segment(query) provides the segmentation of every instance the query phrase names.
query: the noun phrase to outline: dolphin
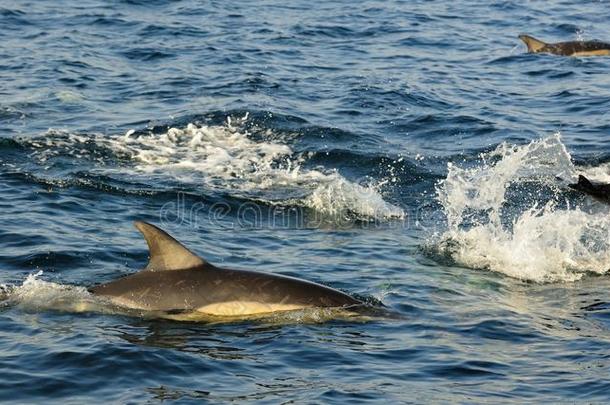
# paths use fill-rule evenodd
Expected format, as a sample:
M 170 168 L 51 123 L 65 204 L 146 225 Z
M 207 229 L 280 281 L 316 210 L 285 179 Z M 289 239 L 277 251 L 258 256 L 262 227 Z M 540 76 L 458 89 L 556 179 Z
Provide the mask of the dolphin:
M 547 53 L 564 56 L 610 56 L 610 43 L 607 43 L 599 41 L 576 41 L 562 42 L 550 44 L 544 42 L 527 35 L 522 34 L 518 37 L 526 44 L 529 53 Z
M 112 304 L 129 309 L 160 312 L 171 315 L 185 315 L 184 319 L 191 319 L 194 315 L 232 317 L 256 315 L 318 307 L 351 308 L 362 306 L 362 302 L 340 291 L 315 283 L 287 276 L 244 270 L 226 269 L 214 266 L 192 252 L 163 230 L 146 222 L 137 221 L 133 224 L 143 235 L 148 245 L 150 258 L 147 266 L 141 271 L 89 289 L 89 293 L 109 299 Z
M 590 195 L 594 198 L 603 202 L 610 204 L 610 184 L 597 183 L 593 183 L 584 176 L 580 175 L 576 184 L 570 184 L 569 187 L 576 190 L 583 192 Z

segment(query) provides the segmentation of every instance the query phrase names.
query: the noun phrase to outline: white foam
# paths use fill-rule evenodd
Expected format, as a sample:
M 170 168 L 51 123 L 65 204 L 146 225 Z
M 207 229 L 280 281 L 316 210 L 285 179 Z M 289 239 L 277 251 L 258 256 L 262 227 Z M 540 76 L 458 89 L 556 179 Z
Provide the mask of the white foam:
M 139 175 L 162 179 L 174 179 L 182 183 L 228 193 L 236 197 L 250 199 L 272 204 L 294 204 L 315 210 L 325 215 L 350 215 L 360 218 L 383 219 L 404 217 L 404 210 L 385 201 L 379 191 L 381 183 L 362 185 L 349 181 L 334 169 L 323 168 L 305 169 L 303 164 L 306 157 L 298 157 L 289 146 L 281 143 L 250 139 L 253 135 L 243 128 L 248 114 L 240 119 L 228 119 L 225 125 L 201 125 L 189 124 L 183 128 L 171 128 L 164 134 L 137 134 L 132 130 L 121 136 L 86 136 L 54 132 L 49 133 L 46 139 L 31 141 L 33 146 L 42 149 L 38 159 L 45 160 L 53 155 L 53 146 L 67 148 L 77 158 L 87 153 L 83 145 L 93 142 L 99 147 L 111 150 L 116 156 L 133 161 L 133 167 L 122 167 L 106 168 L 107 171 L 124 174 Z
M 605 183 L 610 183 L 610 164 L 606 163 L 598 166 L 586 167 L 579 168 L 578 173 L 584 175 L 590 180 Z
M 462 168 L 450 164 L 447 178 L 438 185 L 438 196 L 447 217 L 448 229 L 432 242 L 435 249 L 448 256 L 457 263 L 466 267 L 496 271 L 519 279 L 538 282 L 571 281 L 578 280 L 588 272 L 603 274 L 610 270 L 610 218 L 607 214 L 589 213 L 578 207 L 558 208 L 559 204 L 553 200 L 545 202 L 537 196 L 535 191 L 530 195 L 518 195 L 524 201 L 509 201 L 513 205 L 533 200 L 533 205 L 524 207 L 515 217 L 509 217 L 506 208 L 507 202 L 507 190 L 510 185 L 534 181 L 540 187 L 556 188 L 559 199 L 562 193 L 557 176 L 570 182 L 576 179 L 577 171 L 572 164 L 570 156 L 561 141 L 560 134 L 554 135 L 522 146 L 500 145 L 493 151 L 481 156 L 481 164 L 473 168 Z
M 364 186 L 351 182 L 333 170 L 302 169 L 302 159 L 293 157 L 294 153 L 289 146 L 278 143 L 251 140 L 247 131 L 240 129 L 247 116 L 240 120 L 228 120 L 225 126 L 198 126 L 190 123 L 184 128 L 170 128 L 165 134 L 134 137 L 130 135 L 118 140 L 115 145 L 121 152 L 128 153 L 138 163 L 137 168 L 144 172 L 169 174 L 184 182 L 197 182 L 216 189 L 227 190 L 240 197 L 251 197 L 271 203 L 284 203 L 288 200 L 270 200 L 267 195 L 302 195 L 300 199 L 290 199 L 291 203 L 305 206 L 327 215 L 337 215 L 348 212 L 364 217 L 377 218 L 400 217 L 404 215 L 402 210 L 384 201 L 374 185 Z
M 2 290 L 4 290 L 6 303 L 17 306 L 25 310 L 33 311 L 48 310 L 53 310 L 71 312 L 98 311 L 103 311 L 103 303 L 90 294 L 87 289 L 83 287 L 61 284 L 43 280 L 39 277 L 44 273 L 40 271 L 36 273 L 28 275 L 21 285 L 4 285 Z
M 69 90 L 63 90 L 56 93 L 56 96 L 61 102 L 66 103 L 70 103 L 74 104 L 81 103 L 84 99 L 83 95 L 79 93 Z

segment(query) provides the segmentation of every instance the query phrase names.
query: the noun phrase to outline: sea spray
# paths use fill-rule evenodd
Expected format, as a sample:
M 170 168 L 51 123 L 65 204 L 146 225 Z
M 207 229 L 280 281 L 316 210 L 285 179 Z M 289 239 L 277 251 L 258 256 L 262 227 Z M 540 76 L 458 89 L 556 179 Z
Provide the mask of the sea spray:
M 228 190 L 238 197 L 255 199 L 274 204 L 290 204 L 303 206 L 329 216 L 336 216 L 342 213 L 361 218 L 403 218 L 403 210 L 384 201 L 375 184 L 362 185 L 351 182 L 332 169 L 303 169 L 304 157 L 295 157 L 290 147 L 284 144 L 251 140 L 247 131 L 241 129 L 240 125 L 247 117 L 240 120 L 228 120 L 225 126 L 198 126 L 190 123 L 184 129 L 172 128 L 160 136 L 125 137 L 126 142 L 119 145 L 121 151 L 130 153 L 139 170 L 170 173 L 185 183 L 195 181 L 215 189 Z M 269 196 L 285 196 L 301 196 L 297 198 L 269 199 Z
M 20 286 L 8 286 L 7 301 L 25 310 L 36 311 L 51 309 L 60 311 L 71 312 L 81 312 L 95 310 L 101 308 L 99 301 L 88 292 L 86 288 L 77 286 L 61 284 L 41 279 L 43 271 L 37 271 L 39 272 L 28 275 Z
M 174 181 L 183 186 L 198 188 L 204 193 L 214 191 L 237 198 L 279 206 L 297 206 L 313 210 L 319 214 L 340 219 L 382 220 L 396 218 L 404 218 L 405 214 L 402 209 L 384 200 L 380 190 L 383 180 L 373 181 L 369 180 L 364 184 L 348 180 L 335 169 L 322 167 L 306 168 L 305 164 L 310 154 L 296 154 L 288 145 L 275 141 L 255 140 L 245 125 L 248 114 L 240 118 L 228 118 L 224 125 L 199 125 L 191 123 L 183 127 L 172 127 L 161 133 L 128 131 L 123 135 L 82 135 L 52 131 L 42 138 L 35 138 L 27 141 L 36 151 L 35 156 L 45 165 L 55 156 L 73 156 L 80 159 L 88 157 L 97 163 L 96 171 L 108 175 L 140 179 L 144 181 Z
M 447 218 L 447 230 L 431 242 L 433 249 L 460 265 L 471 268 L 492 270 L 519 279 L 538 282 L 573 281 L 579 279 L 588 272 L 600 274 L 607 272 L 610 267 L 610 216 L 593 214 L 565 202 L 565 182 L 575 178 L 577 172 L 559 134 L 520 146 L 503 143 L 491 152 L 482 155 L 480 164 L 469 169 L 449 164 L 447 178 L 438 184 L 438 197 Z M 508 189 L 526 183 L 534 183 L 537 189 L 514 194 L 509 197 Z M 543 189 L 552 191 L 550 197 L 536 191 Z

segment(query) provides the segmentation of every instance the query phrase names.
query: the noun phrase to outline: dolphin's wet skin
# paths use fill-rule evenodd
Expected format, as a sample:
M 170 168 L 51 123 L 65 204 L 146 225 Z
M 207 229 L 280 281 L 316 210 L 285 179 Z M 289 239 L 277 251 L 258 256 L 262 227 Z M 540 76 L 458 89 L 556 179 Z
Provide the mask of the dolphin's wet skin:
M 366 404 L 370 403 L 603 404 L 610 403 L 610 203 L 610 90 L 610 9 L 604 1 L 401 1 L 249 2 L 62 0 L 0 3 L 0 402 L 15 404 L 265 403 Z
M 599 184 L 593 183 L 583 175 L 580 175 L 577 183 L 568 185 L 572 188 L 579 191 L 589 195 L 596 199 L 597 199 L 610 205 L 610 184 Z
M 93 294 L 105 297 L 118 306 L 149 311 L 156 311 L 170 316 L 174 319 L 195 319 L 199 316 L 242 317 L 311 308 L 334 308 L 354 311 L 365 304 L 342 292 L 317 284 L 285 276 L 242 270 L 222 269 L 208 263 L 191 252 L 161 229 L 144 222 L 136 222 L 136 226 L 146 238 L 150 251 L 150 261 L 145 270 L 90 289 Z

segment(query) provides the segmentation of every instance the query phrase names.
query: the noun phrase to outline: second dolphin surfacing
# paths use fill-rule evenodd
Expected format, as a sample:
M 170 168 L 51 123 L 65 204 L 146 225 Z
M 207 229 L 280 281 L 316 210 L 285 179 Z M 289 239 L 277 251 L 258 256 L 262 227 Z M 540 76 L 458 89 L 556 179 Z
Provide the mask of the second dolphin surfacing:
M 151 224 L 139 221 L 134 224 L 146 238 L 150 252 L 150 261 L 145 269 L 134 274 L 90 288 L 91 293 L 109 299 L 113 304 L 130 309 L 160 312 L 171 315 L 176 319 L 190 319 L 196 314 L 224 317 L 243 317 L 278 312 L 320 307 L 329 308 L 354 308 L 364 305 L 361 301 L 337 290 L 314 283 L 286 276 L 243 270 L 223 269 L 210 264 L 190 251 L 164 231 Z
M 548 53 L 563 56 L 610 56 L 610 44 L 599 41 L 573 41 L 554 43 L 546 43 L 528 35 L 523 34 L 518 37 L 526 44 L 529 53 Z
M 570 184 L 569 187 L 589 195 L 597 200 L 605 203 L 610 205 L 610 184 L 598 183 L 593 183 L 583 175 L 579 175 L 578 182 L 574 184 Z

